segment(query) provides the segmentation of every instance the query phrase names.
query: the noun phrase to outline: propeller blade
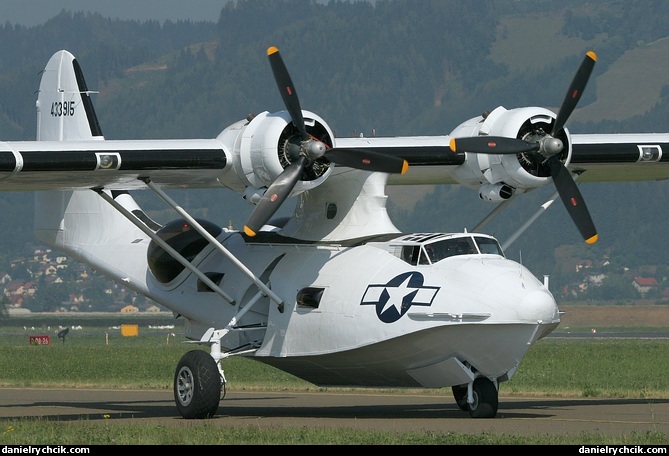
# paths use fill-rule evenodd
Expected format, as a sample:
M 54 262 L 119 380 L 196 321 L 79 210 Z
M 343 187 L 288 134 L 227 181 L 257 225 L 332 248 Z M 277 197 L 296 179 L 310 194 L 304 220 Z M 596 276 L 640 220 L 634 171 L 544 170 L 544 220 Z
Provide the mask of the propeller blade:
M 577 72 L 574 77 L 558 113 L 556 119 L 551 135 L 554 136 L 562 130 L 566 122 L 578 103 L 587 84 L 595 64 L 597 57 L 595 53 L 590 50 L 586 55 Z
M 273 74 L 285 106 L 291 118 L 294 125 L 297 129 L 303 141 L 310 139 L 310 136 L 306 130 L 303 116 L 299 100 L 290 75 L 279 52 L 278 48 L 272 46 L 268 48 L 267 53 Z
M 251 237 L 255 236 L 262 227 L 274 214 L 291 193 L 302 173 L 307 160 L 305 157 L 299 157 L 296 161 L 287 166 L 266 191 L 256 206 L 249 219 L 244 227 L 244 233 Z
M 473 153 L 490 154 L 516 154 L 539 149 L 539 144 L 525 141 L 521 139 L 495 136 L 475 136 L 473 137 L 452 138 L 450 141 L 450 147 L 453 152 L 457 152 L 464 151 Z
M 399 174 L 404 174 L 408 168 L 408 163 L 405 159 L 365 149 L 332 148 L 327 150 L 324 155 L 327 159 L 339 165 L 346 166 L 352 168 L 380 172 Z
M 598 239 L 598 234 L 588 210 L 576 183 L 567 169 L 555 154 L 549 160 L 551 175 L 558 192 L 566 209 L 583 237 L 588 244 L 594 244 Z

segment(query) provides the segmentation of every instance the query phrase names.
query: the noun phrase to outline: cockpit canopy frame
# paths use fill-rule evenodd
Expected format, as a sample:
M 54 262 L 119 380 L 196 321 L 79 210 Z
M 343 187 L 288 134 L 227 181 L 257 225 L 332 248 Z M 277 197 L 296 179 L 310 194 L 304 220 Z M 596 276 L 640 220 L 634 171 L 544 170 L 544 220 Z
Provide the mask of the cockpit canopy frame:
M 455 234 L 417 234 L 409 235 L 399 239 L 403 243 L 394 247 L 400 258 L 411 265 L 432 265 L 450 257 L 466 255 L 498 255 L 504 257 L 503 251 L 497 240 L 492 236 L 475 233 L 459 233 Z

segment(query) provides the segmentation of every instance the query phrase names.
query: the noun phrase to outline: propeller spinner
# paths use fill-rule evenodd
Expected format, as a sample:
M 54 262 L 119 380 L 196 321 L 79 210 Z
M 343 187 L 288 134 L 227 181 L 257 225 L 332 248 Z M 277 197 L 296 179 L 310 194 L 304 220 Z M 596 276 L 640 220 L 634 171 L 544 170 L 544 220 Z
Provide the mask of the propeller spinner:
M 590 50 L 586 55 L 571 83 L 553 125 L 551 133 L 542 136 L 533 142 L 517 138 L 483 136 L 456 138 L 451 140 L 450 147 L 453 152 L 466 151 L 473 153 L 492 154 L 518 154 L 531 151 L 537 151 L 548 163 L 551 176 L 563 203 L 587 244 L 594 244 L 598 239 L 598 234 L 582 196 L 571 174 L 559 158 L 564 146 L 563 142 L 557 138 L 561 133 L 567 120 L 575 108 L 586 86 L 596 61 L 596 54 Z
M 306 128 L 299 100 L 290 75 L 277 48 L 273 46 L 268 48 L 267 53 L 274 77 L 285 106 L 300 137 L 299 147 L 293 152 L 295 156 L 292 161 L 268 188 L 257 204 L 244 228 L 245 235 L 255 236 L 260 229 L 272 216 L 289 196 L 306 168 L 319 158 L 324 157 L 331 162 L 347 167 L 371 171 L 390 173 L 405 173 L 409 167 L 407 161 L 401 158 L 387 155 L 365 149 L 331 148 L 321 141 L 309 134 Z

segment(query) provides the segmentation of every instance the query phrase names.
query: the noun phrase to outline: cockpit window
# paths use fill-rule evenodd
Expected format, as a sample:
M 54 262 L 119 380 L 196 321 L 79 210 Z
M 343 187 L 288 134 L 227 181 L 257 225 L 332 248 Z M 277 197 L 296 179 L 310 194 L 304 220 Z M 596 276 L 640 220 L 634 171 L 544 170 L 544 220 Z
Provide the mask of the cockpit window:
M 475 237 L 475 239 L 480 251 L 480 253 L 485 254 L 495 254 L 503 256 L 503 253 L 501 247 L 495 239 L 488 238 L 484 237 Z
M 502 249 L 497 240 L 491 237 L 478 235 L 470 235 L 450 236 L 437 234 L 433 234 L 428 237 L 424 235 L 422 240 L 414 238 L 408 239 L 404 239 L 412 242 L 404 245 L 396 246 L 391 246 L 391 252 L 410 265 L 428 265 L 436 263 L 446 258 L 463 255 L 498 255 L 504 257 Z
M 462 237 L 443 240 L 425 244 L 424 247 L 426 253 L 430 260 L 433 264 L 445 258 L 458 255 L 477 254 L 478 251 L 471 237 Z
M 404 261 L 412 265 L 418 264 L 418 258 L 421 250 L 419 245 L 409 245 L 402 247 L 402 252 L 401 256 Z
M 479 254 L 492 254 L 503 255 L 501 248 L 495 239 L 483 237 L 457 237 L 424 244 L 423 246 L 424 252 L 420 258 L 419 264 L 433 264 L 449 257 L 462 255 Z M 429 259 L 429 263 L 424 258 L 424 254 Z

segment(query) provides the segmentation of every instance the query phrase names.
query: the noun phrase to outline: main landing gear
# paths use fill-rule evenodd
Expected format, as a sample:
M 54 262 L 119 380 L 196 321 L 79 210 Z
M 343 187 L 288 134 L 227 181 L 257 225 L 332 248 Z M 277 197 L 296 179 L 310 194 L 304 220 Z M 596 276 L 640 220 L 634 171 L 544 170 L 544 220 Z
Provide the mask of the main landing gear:
M 201 350 L 192 350 L 183 355 L 177 366 L 174 378 L 174 397 L 177 408 L 182 417 L 186 419 L 203 419 L 213 417 L 217 411 L 223 386 L 222 378 L 216 362 L 208 352 Z
M 498 408 L 498 391 L 494 383 L 486 377 L 480 377 L 475 379 L 473 383 L 462 385 L 453 386 L 452 389 L 455 400 L 460 409 L 464 411 L 468 411 L 472 418 L 495 418 Z M 471 387 L 471 398 L 469 393 Z

